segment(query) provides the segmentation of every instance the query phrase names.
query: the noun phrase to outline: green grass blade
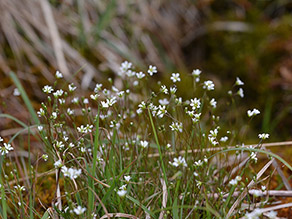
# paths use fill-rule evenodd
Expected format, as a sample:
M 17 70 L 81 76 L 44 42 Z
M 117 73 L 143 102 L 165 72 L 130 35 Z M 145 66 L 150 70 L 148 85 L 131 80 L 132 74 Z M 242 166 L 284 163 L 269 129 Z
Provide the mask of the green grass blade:
M 150 211 L 147 207 L 134 198 L 128 195 L 126 195 L 126 198 L 133 202 L 134 203 L 138 206 L 140 207 L 146 212 L 150 215 L 153 217 L 151 218 L 157 218 L 154 213 Z
M 95 33 L 97 37 L 97 39 L 99 39 L 101 31 L 107 27 L 110 23 L 113 17 L 114 17 L 115 11 L 117 9 L 116 4 L 116 0 L 111 0 L 107 5 L 107 7 L 105 11 L 99 18 L 99 22 L 97 24 L 95 31 Z
M 10 72 L 10 76 L 14 83 L 18 89 L 25 104 L 35 124 L 40 124 L 40 122 L 36 113 L 23 87 L 21 84 L 21 83 L 14 72 Z
M 49 219 L 50 217 L 48 211 L 46 211 L 42 217 L 41 219 Z
M 6 199 L 5 194 L 4 185 L 2 181 L 2 177 L 0 177 L 1 190 L 1 194 L 2 210 L 2 215 L 3 219 L 7 219 L 7 202 L 4 200 Z M 1 157 L 1 162 L 2 164 L 3 157 Z
M 100 111 L 99 107 L 98 110 L 96 120 L 96 124 L 95 129 L 96 127 L 94 140 L 93 157 L 93 162 L 91 171 L 91 175 L 94 177 L 95 177 L 97 157 L 97 153 L 99 144 L 99 109 Z M 94 182 L 92 178 L 90 177 L 88 177 L 88 187 L 89 185 L 88 192 L 88 217 L 90 218 L 93 210 L 94 204 L 94 196 L 93 191 L 95 191 Z
M 16 118 L 8 114 L 0 114 L 0 117 L 5 117 L 10 119 L 16 122 L 25 128 L 29 127 L 24 123 Z
M 151 124 L 153 131 L 153 132 L 157 146 L 159 154 L 160 161 L 163 173 L 163 176 L 167 187 L 168 187 L 168 183 L 165 167 L 164 165 L 162 153 L 158 138 L 154 124 L 150 110 L 149 108 L 148 110 L 149 116 Z

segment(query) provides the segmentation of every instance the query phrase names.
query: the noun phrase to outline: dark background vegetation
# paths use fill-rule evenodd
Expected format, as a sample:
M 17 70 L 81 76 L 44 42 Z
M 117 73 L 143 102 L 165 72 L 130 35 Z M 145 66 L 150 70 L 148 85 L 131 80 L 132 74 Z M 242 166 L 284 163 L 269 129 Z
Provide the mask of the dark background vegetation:
M 256 1 L 240 0 L 204 0 L 200 1 L 182 0 L 150 0 L 146 1 L 120 0 L 95 1 L 91 0 L 36 1 L 30 0 L 0 0 L 0 66 L 1 112 L 12 112 L 27 122 L 28 116 L 21 101 L 10 100 L 14 87 L 9 77 L 10 70 L 16 72 L 36 106 L 44 99 L 40 89 L 44 84 L 53 83 L 55 69 L 62 71 L 68 81 L 73 81 L 85 90 L 93 87 L 95 83 L 104 81 L 109 77 L 115 77 L 122 61 L 129 60 L 139 69 L 146 70 L 149 64 L 158 66 L 159 71 L 156 80 L 166 80 L 173 71 L 189 75 L 194 68 L 200 68 L 205 76 L 214 80 L 218 90 L 215 96 L 219 97 L 222 93 L 226 93 L 238 75 L 244 82 L 245 98 L 238 104 L 236 109 L 232 108 L 234 115 L 246 115 L 246 110 L 256 106 L 262 112 L 261 117 L 253 122 L 255 130 L 270 133 L 274 140 L 289 140 L 292 133 L 291 103 L 292 73 L 291 53 L 292 49 L 292 2 L 283 0 L 260 0 Z M 190 87 L 185 86 L 183 94 L 188 97 Z M 3 119 L 0 123 L 1 127 L 10 126 Z M 75 78 L 71 76 L 78 71 Z

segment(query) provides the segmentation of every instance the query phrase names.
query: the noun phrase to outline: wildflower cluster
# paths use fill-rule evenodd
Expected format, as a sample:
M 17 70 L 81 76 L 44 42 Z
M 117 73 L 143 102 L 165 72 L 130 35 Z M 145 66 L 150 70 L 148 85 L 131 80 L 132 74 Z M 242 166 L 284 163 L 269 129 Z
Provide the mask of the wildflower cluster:
M 230 184 L 235 191 L 246 168 L 239 169 L 237 173 L 229 173 L 223 164 L 221 155 L 212 155 L 213 151 L 237 140 L 236 131 L 226 131 L 217 113 L 220 108 L 221 103 L 211 96 L 217 85 L 211 80 L 202 80 L 204 76 L 201 70 L 195 68 L 189 76 L 173 72 L 167 80 L 172 84 L 152 83 L 154 89 L 149 92 L 146 88 L 149 83 L 158 72 L 157 67 L 151 65 L 144 71 L 137 71 L 131 62 L 126 61 L 121 64 L 118 73 L 119 79 L 123 83 L 115 83 L 114 79 L 109 79 L 107 83 L 97 83 L 92 85 L 92 91 L 88 93 L 77 92 L 77 86 L 71 83 L 66 86 L 59 86 L 64 77 L 60 71 L 55 72 L 56 81 L 53 86 L 46 85 L 41 89 L 48 100 L 42 104 L 37 113 L 41 123 L 37 127 L 46 150 L 39 158 L 50 163 L 56 173 L 56 183 L 63 186 L 58 187 L 55 195 L 57 202 L 55 207 L 65 215 L 94 217 L 102 216 L 102 209 L 93 203 L 103 203 L 111 212 L 121 210 L 130 212 L 135 204 L 140 203 L 143 210 L 147 209 L 148 213 L 153 209 L 159 207 L 157 203 L 153 202 L 154 207 L 145 207 L 142 200 L 146 200 L 150 197 L 167 199 L 167 192 L 178 195 L 181 207 L 186 204 L 206 209 L 205 196 L 199 196 L 202 192 L 208 195 L 220 190 L 220 195 L 229 193 Z M 189 94 L 189 100 L 181 97 L 178 87 L 186 76 L 193 80 L 194 88 Z M 14 149 L 0 137 L 1 146 L 0 151 L 2 156 Z M 234 86 L 241 86 L 235 94 L 244 97 L 242 87 L 245 83 L 237 77 Z M 248 118 L 260 114 L 259 109 L 247 110 Z M 211 199 L 215 206 L 221 206 L 222 199 Z M 269 138 L 268 134 L 258 134 L 260 141 Z M 250 159 L 257 162 L 257 153 L 251 152 Z M 162 184 L 163 197 L 157 190 L 157 186 Z M 61 205 L 62 197 L 66 197 L 66 207 Z M 221 173 L 230 174 L 230 178 L 222 177 Z M 185 216 L 190 213 L 182 209 L 181 214 Z M 215 209 L 223 215 L 222 209 Z M 199 213 L 195 211 L 194 215 L 199 217 Z M 124 202 L 127 197 L 131 202 Z M 166 204 L 173 203 L 166 200 Z M 227 207 L 233 206 L 231 202 Z M 205 217 L 209 213 L 203 213 Z
M 11 145 L 12 144 L 6 143 L 5 143 L 3 138 L 1 136 L 0 138 L 0 144 L 3 146 L 0 146 L 0 154 L 3 156 L 7 154 L 14 149 L 13 148 Z

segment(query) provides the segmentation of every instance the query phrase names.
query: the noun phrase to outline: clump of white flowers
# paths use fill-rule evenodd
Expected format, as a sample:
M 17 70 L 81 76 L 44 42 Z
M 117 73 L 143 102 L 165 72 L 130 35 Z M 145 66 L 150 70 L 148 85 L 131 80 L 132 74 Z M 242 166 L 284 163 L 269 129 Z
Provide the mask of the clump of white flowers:
M 148 142 L 144 140 L 145 141 L 141 140 L 140 143 L 140 145 L 144 148 L 146 148 L 148 146 L 149 142 Z
M 0 154 L 3 156 L 7 154 L 14 149 L 13 148 L 11 145 L 12 144 L 7 143 L 3 142 L 5 143 L 1 143 L 5 140 L 1 137 L 0 138 L 0 144 L 2 144 L 2 146 L 0 146 Z
M 73 209 L 74 213 L 77 215 L 82 215 L 86 210 L 86 208 L 81 206 L 77 206 L 77 207 Z
M 233 186 L 237 185 L 241 180 L 242 179 L 241 176 L 236 176 L 236 178 L 229 181 L 229 184 Z
M 198 200 L 190 204 L 205 208 L 205 195 L 196 195 L 203 191 L 207 195 L 217 191 L 221 195 L 225 195 L 230 192 L 230 187 L 236 192 L 243 188 L 244 183 L 251 177 L 243 171 L 249 168 L 241 168 L 237 176 L 231 180 L 219 174 L 224 173 L 226 169 L 222 171 L 218 168 L 216 153 L 218 149 L 229 150 L 225 142 L 233 143 L 238 140 L 235 131 L 226 131 L 218 115 L 214 115 L 224 106 L 224 101 L 209 95 L 210 91 L 215 90 L 215 85 L 212 80 L 200 81 L 202 71 L 198 69 L 193 70 L 190 76 L 177 73 L 169 74 L 166 84 L 160 82 L 153 84 L 151 92 L 146 89 L 151 77 L 158 72 L 157 67 L 151 65 L 143 72 L 136 69 L 131 62 L 124 61 L 118 69 L 119 80 L 110 77 L 105 84 L 97 83 L 92 85 L 90 93 L 76 92 L 77 87 L 72 83 L 61 87 L 57 79 L 53 86 L 45 85 L 42 89 L 43 93 L 47 94 L 47 104 L 42 103 L 37 114 L 41 121 L 37 125 L 38 135 L 44 139 L 45 145 L 49 146 L 49 150 L 41 153 L 38 160 L 51 161 L 57 175 L 56 180 L 64 180 L 65 184 L 59 188 L 56 207 L 61 211 L 79 217 L 85 216 L 86 208 L 86 195 L 71 195 L 72 191 L 93 191 L 92 198 L 97 197 L 101 194 L 108 194 L 110 198 L 117 198 L 112 203 L 121 205 L 121 209 L 129 209 L 134 203 L 128 203 L 123 197 L 133 200 L 132 195 L 147 201 L 146 192 L 155 191 L 155 187 L 162 184 L 163 194 L 175 188 L 178 194 L 179 199 L 194 197 Z M 181 92 L 178 88 L 179 82 L 188 77 L 192 79 L 192 87 L 186 100 L 179 96 Z M 244 97 L 244 90 L 240 87 L 245 83 L 237 76 L 229 98 L 236 96 Z M 4 143 L 4 139 L 0 137 L 0 154 L 4 156 L 13 150 L 12 144 Z M 94 218 L 98 217 L 97 202 L 93 199 L 93 206 L 88 205 L 88 213 Z M 193 182 L 192 190 L 184 191 L 183 183 L 175 183 L 179 176 L 183 182 Z M 245 215 L 246 218 L 257 218 L 261 214 L 261 210 L 256 210 Z M 247 110 L 247 116 L 251 118 L 261 113 L 258 109 Z M 68 199 L 69 206 L 62 210 L 61 199 L 65 194 Z M 257 153 L 252 147 L 249 159 L 257 162 Z M 269 138 L 269 134 L 263 133 L 257 136 L 262 140 Z M 63 79 L 63 74 L 57 70 L 54 76 L 58 79 Z M 107 205 L 110 211 L 119 209 L 115 206 Z M 15 186 L 15 190 L 23 191 L 24 187 Z M 270 217 L 275 218 L 277 214 L 270 212 Z M 157 211 L 150 204 L 149 210 Z M 194 211 L 198 218 L 201 211 Z M 247 177 L 243 183 L 241 176 Z M 110 196 L 111 188 L 115 194 Z M 231 104 L 226 101 L 226 108 Z M 3 174 L 5 179 L 11 177 Z M 111 203 L 109 198 L 106 203 Z M 222 198 L 217 200 L 222 203 Z M 230 199 L 230 205 L 234 199 Z M 221 206 L 217 202 L 215 206 Z M 239 189 L 235 187 L 242 185 Z M 5 188 L 5 193 L 9 191 Z
M 195 83 L 196 81 L 197 83 L 201 80 L 200 79 L 201 70 L 197 69 L 196 69 L 192 71 L 192 74 L 195 79 Z
M 171 163 L 171 165 L 176 167 L 180 166 L 187 167 L 187 165 L 186 161 L 184 157 L 179 156 L 178 158 L 174 158 L 174 161 L 173 162 L 169 162 L 170 165 Z
M 120 197 L 124 197 L 127 193 L 127 190 L 126 185 L 122 185 L 117 192 L 117 193 Z
M 265 133 L 260 134 L 258 135 L 259 139 L 263 139 L 264 140 L 269 138 L 269 134 Z
M 73 180 L 74 179 L 75 179 L 81 175 L 82 171 L 81 169 L 69 168 L 65 167 L 67 166 L 63 166 L 62 165 L 61 170 L 65 177 L 68 177 Z
M 257 115 L 261 113 L 260 112 L 258 109 L 254 108 L 253 110 L 248 110 L 247 113 L 248 117 L 252 117 Z

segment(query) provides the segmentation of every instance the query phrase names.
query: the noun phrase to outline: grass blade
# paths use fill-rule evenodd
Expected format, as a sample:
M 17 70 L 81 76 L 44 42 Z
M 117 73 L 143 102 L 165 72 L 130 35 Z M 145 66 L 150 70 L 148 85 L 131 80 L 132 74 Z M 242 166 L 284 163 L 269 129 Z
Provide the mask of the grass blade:
M 23 100 L 33 120 L 35 124 L 40 124 L 40 122 L 36 113 L 28 97 L 28 96 L 25 91 L 21 83 L 14 72 L 10 72 L 10 76 L 20 93 Z

